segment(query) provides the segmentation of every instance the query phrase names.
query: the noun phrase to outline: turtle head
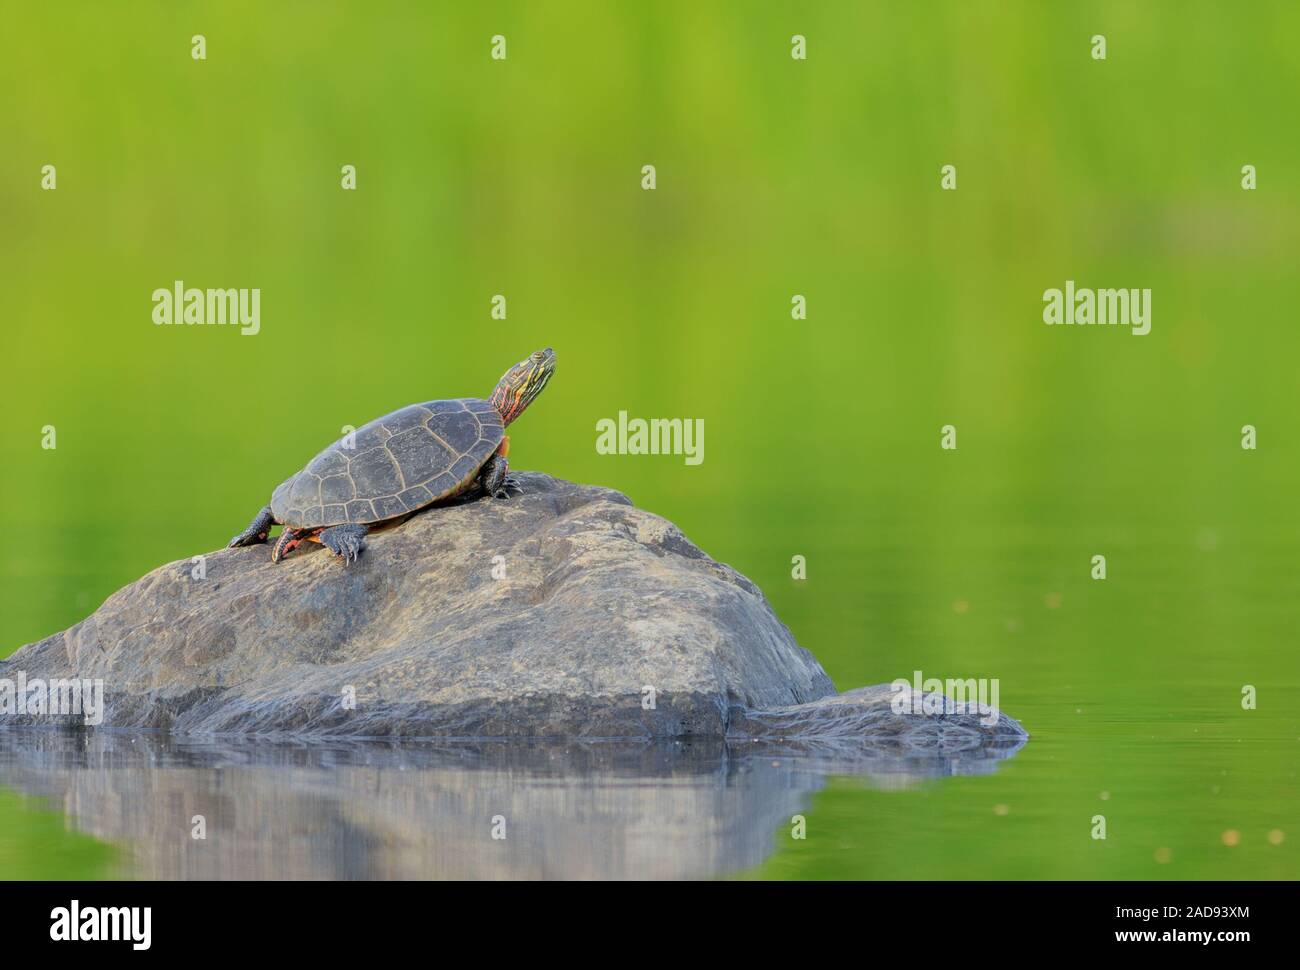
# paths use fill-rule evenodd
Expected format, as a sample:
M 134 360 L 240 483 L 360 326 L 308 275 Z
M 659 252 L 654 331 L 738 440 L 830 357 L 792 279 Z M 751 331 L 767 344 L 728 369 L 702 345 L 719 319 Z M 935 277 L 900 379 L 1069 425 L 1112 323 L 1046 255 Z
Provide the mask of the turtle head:
M 548 383 L 555 369 L 556 355 L 550 347 L 534 353 L 509 369 L 502 377 L 489 399 L 501 414 L 503 422 L 507 426 L 527 408 Z

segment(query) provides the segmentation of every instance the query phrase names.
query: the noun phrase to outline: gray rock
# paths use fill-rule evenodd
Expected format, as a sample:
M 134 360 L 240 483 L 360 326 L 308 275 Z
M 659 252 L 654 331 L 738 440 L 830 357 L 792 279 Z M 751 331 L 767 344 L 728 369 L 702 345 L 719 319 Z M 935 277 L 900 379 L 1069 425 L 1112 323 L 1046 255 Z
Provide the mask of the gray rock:
M 86 621 L 16 652 L 0 669 L 0 677 L 103 679 L 106 725 L 203 734 L 347 736 L 640 738 L 690 736 L 819 739 L 834 747 L 870 734 L 912 745 L 969 747 L 1023 743 L 1024 731 L 1005 715 L 986 728 L 972 715 L 894 715 L 878 688 L 840 695 L 812 654 L 798 646 L 755 586 L 734 570 L 709 558 L 664 519 L 636 508 L 621 493 L 523 473 L 524 495 L 508 500 L 469 500 L 419 513 L 404 524 L 371 535 L 359 563 L 346 567 L 315 545 L 274 565 L 267 546 L 208 553 L 199 579 L 189 559 L 164 565 L 114 594 Z M 0 713 L 0 724 L 82 723 L 84 718 Z M 655 704 L 642 703 L 652 687 Z

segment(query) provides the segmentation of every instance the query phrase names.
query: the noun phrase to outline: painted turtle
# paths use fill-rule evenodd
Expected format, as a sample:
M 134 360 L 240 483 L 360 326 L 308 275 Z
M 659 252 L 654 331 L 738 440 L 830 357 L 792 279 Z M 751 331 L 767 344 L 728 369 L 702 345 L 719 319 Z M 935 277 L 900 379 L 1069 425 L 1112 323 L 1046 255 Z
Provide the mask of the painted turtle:
M 505 373 L 487 400 L 468 398 L 414 404 L 377 419 L 320 452 L 307 466 L 275 489 L 270 502 L 228 546 L 246 546 L 266 542 L 273 524 L 284 526 L 271 552 L 275 563 L 304 541 L 320 542 L 347 563 L 354 562 L 364 547 L 364 536 L 377 524 L 402 518 L 430 504 L 479 488 L 493 498 L 507 498 L 510 489 L 521 490 L 516 480 L 507 477 L 508 425 L 530 405 L 552 377 L 557 357 L 549 347 L 530 355 Z

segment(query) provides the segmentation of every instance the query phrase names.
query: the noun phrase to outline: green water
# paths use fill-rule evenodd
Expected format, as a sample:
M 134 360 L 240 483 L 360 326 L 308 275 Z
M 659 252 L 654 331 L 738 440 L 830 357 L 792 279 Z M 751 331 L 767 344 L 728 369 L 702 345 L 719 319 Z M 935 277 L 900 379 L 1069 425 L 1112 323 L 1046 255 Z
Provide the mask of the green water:
M 63 818 L 53 807 L 0 789 L 0 823 L 5 827 L 0 839 L 0 878 L 23 880 L 86 880 L 115 875 L 118 855 L 112 847 L 87 836 L 70 831 Z
M 1295 409 L 1300 57 L 1300 9 L 1289 3 L 1167 3 L 650 3 L 274 5 L 68 4 L 10 10 L 0 42 L 0 272 L 7 367 L 0 425 L 0 654 L 78 622 L 114 590 L 159 564 L 216 548 L 249 520 L 275 485 L 348 425 L 430 396 L 485 395 L 506 366 L 542 345 L 558 350 L 557 378 L 512 432 L 512 464 L 620 489 L 754 580 L 842 689 L 909 676 L 998 678 L 1001 705 L 1032 732 L 1032 743 L 996 772 L 883 791 L 845 780 L 814 796 L 805 841 L 778 830 L 760 877 L 1011 877 L 1294 878 L 1300 874 L 1300 665 L 1296 650 L 1300 428 Z M 106 861 L 8 795 L 0 797 L 0 874 L 82 876 Z M 1152 332 L 1043 326 L 1041 293 L 1070 279 L 1082 286 L 1151 288 Z M 151 293 L 179 279 L 197 287 L 260 287 L 262 332 L 153 325 Z M 594 422 L 618 413 L 705 420 L 705 460 L 596 454 Z M 942 164 L 957 165 L 958 190 L 939 190 Z M 341 165 L 357 165 L 358 190 L 340 190 Z M 788 56 L 793 33 L 808 36 L 808 60 Z M 1259 189 L 1241 190 L 1241 165 L 1257 166 Z M 206 34 L 207 61 L 190 59 L 192 34 Z M 790 319 L 791 295 L 807 296 L 808 319 Z M 1092 34 L 1107 35 L 1107 60 L 1089 57 Z M 57 190 L 39 189 L 44 164 L 57 166 Z M 957 450 L 940 449 L 940 427 L 957 427 Z M 640 189 L 642 165 L 657 166 L 657 189 Z M 507 36 L 507 60 L 488 57 L 496 33 Z M 508 320 L 489 317 L 496 293 L 508 298 Z M 1107 816 L 1107 840 L 1090 838 L 1095 814 Z M 1240 447 L 1245 424 L 1258 428 L 1258 449 Z M 1242 710 L 1242 686 L 1257 688 L 1258 709 Z M 807 557 L 807 579 L 791 579 L 793 556 Z M 1107 579 L 1090 578 L 1094 555 L 1106 556 Z M 56 426 L 57 449 L 41 449 L 43 426 Z

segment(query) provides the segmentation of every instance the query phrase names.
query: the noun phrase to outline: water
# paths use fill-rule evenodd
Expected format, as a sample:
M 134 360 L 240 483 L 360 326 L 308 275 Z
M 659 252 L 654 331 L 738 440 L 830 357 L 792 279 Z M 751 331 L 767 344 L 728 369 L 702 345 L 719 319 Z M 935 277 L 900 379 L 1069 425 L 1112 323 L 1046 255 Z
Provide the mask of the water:
M 1070 723 L 1066 731 L 1035 734 L 1023 747 L 950 756 L 867 747 L 828 751 L 763 743 L 451 743 L 421 742 L 279 743 L 232 739 L 178 739 L 151 732 L 0 730 L 0 783 L 24 794 L 19 817 L 28 827 L 0 833 L 0 862 L 19 858 L 88 877 L 181 878 L 831 878 L 947 879 L 1034 878 L 1295 879 L 1300 828 L 1296 744 L 1275 718 L 1246 722 L 1217 714 L 1132 716 L 1116 704 L 1063 697 L 1029 709 L 1029 720 L 1050 720 L 1048 707 Z M 206 818 L 207 839 L 191 838 L 196 814 Z M 52 811 L 67 819 L 62 825 L 30 826 Z M 506 839 L 492 838 L 496 816 L 504 818 Z M 1099 816 L 1105 819 L 1105 839 L 1095 838 Z
M 0 730 L 0 779 L 60 810 L 78 830 L 120 846 L 116 856 L 104 862 L 104 875 L 153 879 L 688 879 L 727 876 L 752 870 L 773 855 L 832 777 L 848 777 L 883 790 L 903 790 L 935 777 L 987 773 L 1019 747 L 947 757 L 864 746 L 850 755 L 756 743 L 541 743 L 327 742 L 292 744 L 232 740 L 183 740 L 146 732 L 87 732 Z M 201 815 L 204 838 L 195 838 Z

